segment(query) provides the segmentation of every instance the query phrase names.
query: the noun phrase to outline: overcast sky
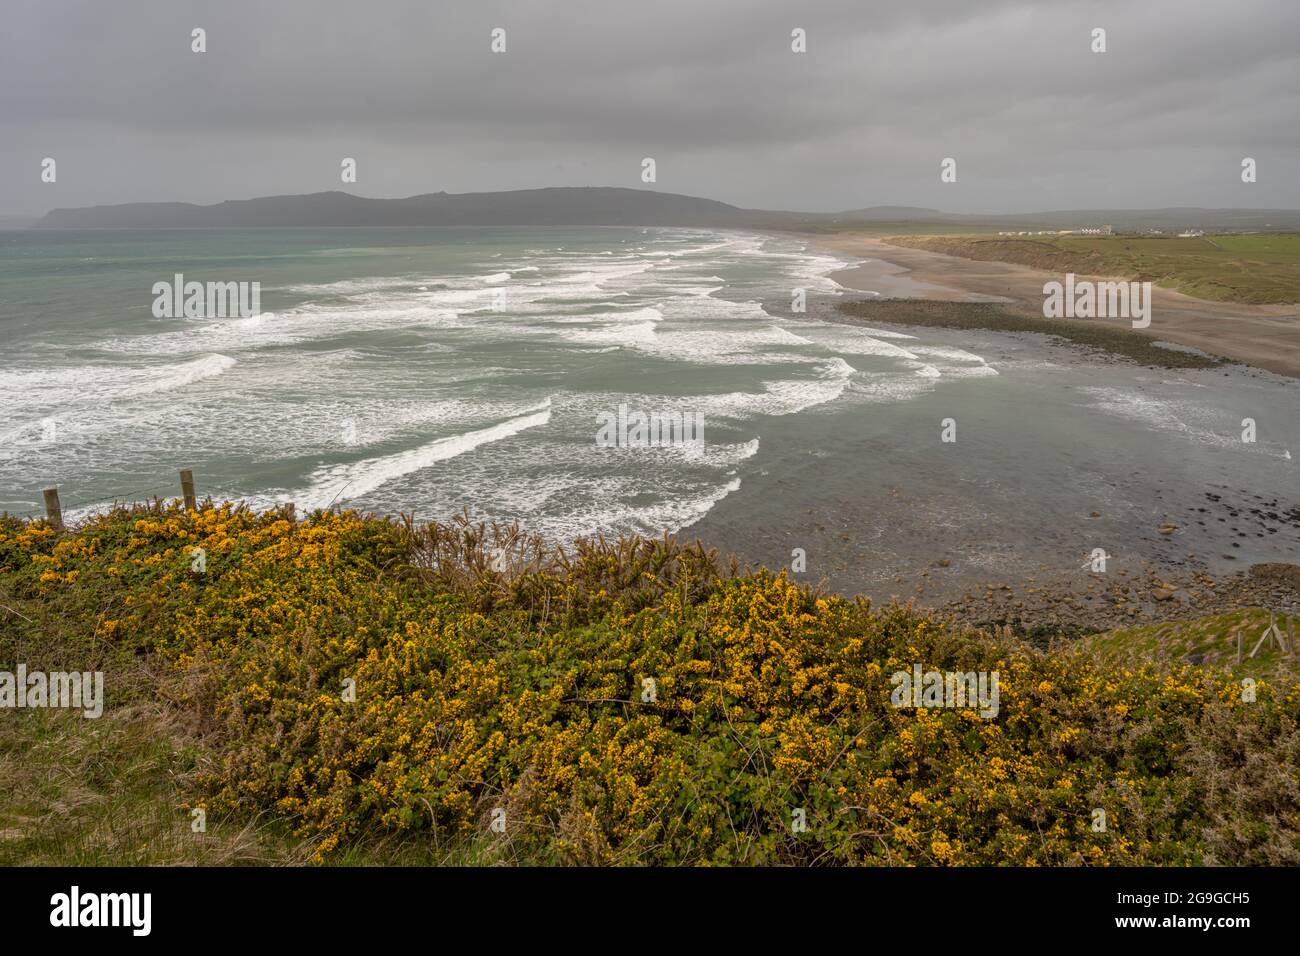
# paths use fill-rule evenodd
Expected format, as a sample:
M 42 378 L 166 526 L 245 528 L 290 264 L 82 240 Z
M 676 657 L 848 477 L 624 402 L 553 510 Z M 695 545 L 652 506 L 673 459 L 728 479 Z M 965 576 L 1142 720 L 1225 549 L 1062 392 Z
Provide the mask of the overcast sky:
M 881 204 L 922 205 L 960 213 L 1168 206 L 1300 207 L 1300 1 L 1288 0 L 360 0 L 5 0 L 0 11 L 0 214 L 38 215 L 53 207 L 140 201 L 199 202 L 336 189 L 383 197 L 563 185 L 641 185 L 641 159 L 656 158 L 659 188 L 754 207 L 828 211 Z M 358 183 L 339 181 L 344 156 L 358 160 Z M 942 158 L 957 159 L 957 183 L 940 183 Z M 1258 161 L 1258 183 L 1241 183 L 1241 159 Z M 1106 29 L 1108 53 L 1090 52 L 1092 28 Z M 56 158 L 57 183 L 41 183 L 41 160 Z M 791 30 L 807 30 L 807 53 L 791 52 Z M 207 31 L 207 53 L 190 52 L 194 27 Z M 494 27 L 506 29 L 506 53 L 489 51 Z

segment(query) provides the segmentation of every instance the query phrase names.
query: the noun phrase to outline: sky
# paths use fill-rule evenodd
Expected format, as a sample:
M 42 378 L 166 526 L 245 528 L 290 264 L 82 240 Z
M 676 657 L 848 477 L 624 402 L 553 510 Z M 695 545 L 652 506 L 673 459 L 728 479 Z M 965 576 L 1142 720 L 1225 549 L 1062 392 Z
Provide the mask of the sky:
M 751 208 L 835 211 L 878 205 L 914 205 L 966 213 L 1179 206 L 1300 208 L 1300 7 L 1294 0 L 537 0 L 4 0 L 0 20 L 0 216 L 38 216 L 50 208 L 143 201 L 212 201 L 339 189 L 372 197 L 577 185 L 642 187 L 642 159 L 655 158 L 657 190 L 701 196 Z M 342 159 L 357 160 L 357 183 L 341 182 Z M 1256 160 L 1257 182 L 1240 181 L 1244 157 Z M 941 182 L 943 159 L 956 160 L 956 182 Z M 1092 52 L 1094 28 L 1106 30 L 1106 53 Z M 206 30 L 206 53 L 192 51 L 193 29 Z M 56 182 L 40 179 L 45 157 L 56 160 Z M 495 28 L 505 30 L 505 53 L 491 52 Z M 794 29 L 806 33 L 806 53 L 792 52 Z

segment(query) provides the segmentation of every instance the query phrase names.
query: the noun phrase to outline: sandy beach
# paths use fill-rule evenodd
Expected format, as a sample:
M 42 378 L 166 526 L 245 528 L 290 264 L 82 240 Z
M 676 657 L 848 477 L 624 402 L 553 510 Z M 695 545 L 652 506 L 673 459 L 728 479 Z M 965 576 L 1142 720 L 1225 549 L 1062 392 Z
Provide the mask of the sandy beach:
M 1061 275 L 1016 264 L 972 260 L 893 245 L 881 239 L 863 235 L 835 235 L 812 240 L 821 248 L 866 260 L 859 265 L 833 274 L 832 278 L 848 288 L 887 297 L 930 299 L 944 301 L 1003 302 L 1010 308 L 1042 317 L 1043 283 L 1062 279 Z M 1263 306 L 1210 302 L 1156 287 L 1152 288 L 1152 325 L 1141 332 L 1155 339 L 1183 345 L 1291 377 L 1300 377 L 1300 307 L 1284 305 Z M 1089 319 L 1059 321 L 1100 322 L 1129 327 L 1129 320 Z M 1100 282 L 1123 277 L 1080 276 Z

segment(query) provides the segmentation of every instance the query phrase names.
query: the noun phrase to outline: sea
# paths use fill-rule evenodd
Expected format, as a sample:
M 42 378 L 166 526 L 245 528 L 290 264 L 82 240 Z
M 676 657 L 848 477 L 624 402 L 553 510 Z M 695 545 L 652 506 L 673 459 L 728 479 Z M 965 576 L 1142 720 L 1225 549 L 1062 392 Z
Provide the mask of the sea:
M 1216 569 L 1297 557 L 1300 540 L 1285 514 L 1300 501 L 1300 382 L 1240 366 L 1178 371 L 1126 365 L 1032 335 L 833 322 L 835 302 L 852 295 L 833 276 L 854 263 L 800 238 L 697 228 L 507 228 L 0 232 L 0 511 L 41 514 L 43 488 L 58 487 L 65 519 L 73 522 L 117 502 L 177 496 L 179 469 L 192 469 L 199 495 L 265 507 L 293 501 L 301 512 L 336 506 L 436 521 L 463 513 L 476 520 L 514 522 L 561 545 L 589 536 L 680 534 L 776 568 L 803 562 L 807 575 L 850 589 L 877 586 L 936 561 L 990 579 L 1030 565 L 1082 570 L 1096 547 L 1123 559 L 1203 561 Z M 159 315 L 157 285 L 187 282 L 257 282 L 261 312 L 255 315 Z M 601 442 L 601 424 L 623 417 L 699 422 L 699 441 L 640 441 L 636 432 Z

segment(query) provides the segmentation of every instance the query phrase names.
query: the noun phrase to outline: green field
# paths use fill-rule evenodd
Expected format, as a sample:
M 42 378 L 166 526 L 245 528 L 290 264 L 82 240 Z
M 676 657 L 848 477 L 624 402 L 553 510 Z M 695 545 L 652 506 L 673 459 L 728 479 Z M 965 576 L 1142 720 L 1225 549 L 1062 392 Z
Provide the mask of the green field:
M 1300 303 L 1300 233 L 1263 233 L 1243 235 L 1208 235 L 1203 237 L 1063 236 L 993 237 L 982 235 L 948 236 L 900 236 L 891 240 L 896 244 L 984 261 L 1005 261 L 1057 272 L 1123 277 L 1153 284 L 1202 299 L 1257 304 Z

